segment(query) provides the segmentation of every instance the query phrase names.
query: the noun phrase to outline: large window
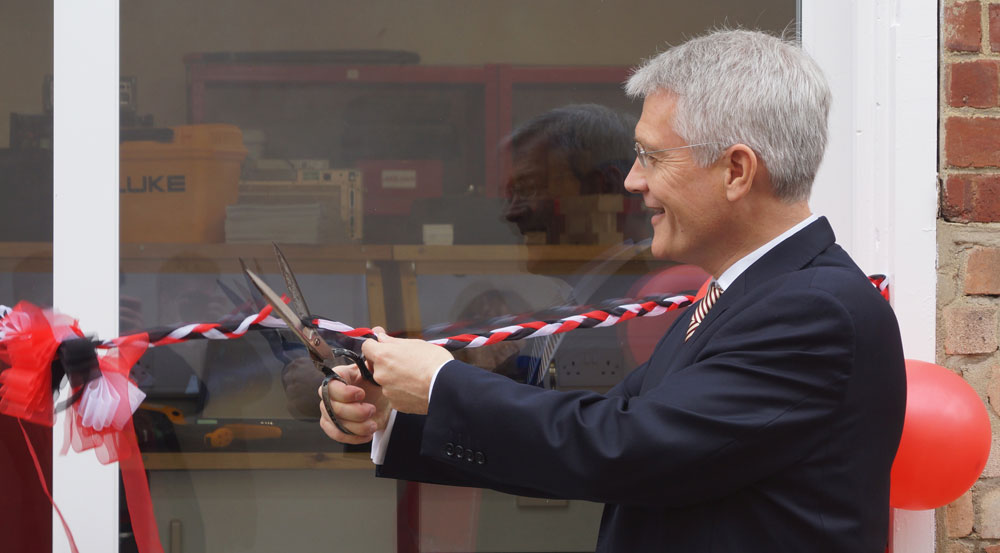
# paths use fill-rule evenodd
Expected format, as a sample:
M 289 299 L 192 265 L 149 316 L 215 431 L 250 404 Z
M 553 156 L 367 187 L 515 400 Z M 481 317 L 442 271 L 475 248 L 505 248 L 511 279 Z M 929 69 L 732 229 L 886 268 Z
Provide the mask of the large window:
M 241 259 L 284 292 L 270 243 L 278 242 L 296 272 L 312 313 L 354 326 L 382 325 L 398 335 L 437 337 L 441 326 L 630 295 L 644 286 L 643 276 L 670 267 L 641 250 L 650 228 L 639 203 L 620 186 L 632 162 L 632 128 L 641 108 L 620 90 L 631 66 L 684 37 L 724 23 L 783 31 L 796 19 L 794 1 L 665 3 L 655 2 L 257 2 L 121 3 L 122 140 L 120 173 L 122 302 L 122 330 L 242 316 L 259 307 L 241 273 Z M 594 547 L 601 506 L 582 502 L 540 501 L 481 490 L 445 488 L 375 479 L 366 448 L 343 447 L 327 439 L 316 424 L 318 372 L 295 358 L 304 355 L 290 336 L 256 334 L 237 341 L 188 343 L 147 352 L 134 373 L 148 400 L 135 417 L 163 544 L 186 552 L 302 550 L 417 551 L 585 551 Z M 485 369 L 559 388 L 608 389 L 648 355 L 662 321 L 652 326 L 581 332 L 562 341 L 509 343 L 459 354 Z M 697 275 L 672 281 L 680 288 L 697 287 Z
M 642 292 L 654 273 L 680 291 L 696 288 L 702 276 L 650 257 L 641 246 L 650 233 L 640 202 L 624 193 L 620 182 L 632 162 L 631 132 L 642 105 L 625 98 L 620 86 L 635 63 L 691 35 L 723 23 L 783 31 L 796 23 L 795 1 L 669 3 L 649 1 L 462 2 L 190 1 L 161 3 L 121 0 L 120 332 L 243 316 L 261 307 L 241 273 L 241 260 L 284 292 L 270 243 L 277 242 L 293 266 L 313 314 L 355 326 L 381 325 L 397 335 L 435 337 L 461 320 L 475 326 L 508 314 L 535 313 Z M 161 540 L 170 551 L 587 551 L 594 547 L 601 505 L 508 496 L 485 490 L 448 488 L 375 479 L 366 448 L 340 446 L 326 438 L 316 424 L 319 373 L 297 359 L 304 354 L 290 335 L 255 333 L 240 340 L 193 342 L 149 350 L 132 372 L 147 399 L 134 418 Z M 0 303 L 51 301 L 51 199 L 32 190 L 50 191 L 51 161 L 46 161 L 44 84 L 51 69 L 51 8 L 41 4 L 26 19 L 4 18 L 5 37 L 25 35 L 35 47 L 7 48 L 5 97 L 20 99 L 11 108 L 10 141 L 1 162 L 9 213 L 0 218 Z M 485 369 L 559 389 L 607 389 L 645 359 L 666 323 L 665 319 L 570 334 L 565 339 L 502 344 L 458 354 Z M 126 515 L 121 530 L 121 551 L 134 549 Z

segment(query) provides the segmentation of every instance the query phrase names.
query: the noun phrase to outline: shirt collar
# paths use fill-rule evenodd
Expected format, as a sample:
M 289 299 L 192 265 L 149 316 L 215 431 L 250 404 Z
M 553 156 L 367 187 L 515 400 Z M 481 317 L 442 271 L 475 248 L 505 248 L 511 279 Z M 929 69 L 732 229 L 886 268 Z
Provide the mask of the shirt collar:
M 755 262 L 776 246 L 819 218 L 819 215 L 811 214 L 806 218 L 786 231 L 742 258 L 732 265 L 718 278 L 717 282 L 724 291 L 747 269 Z

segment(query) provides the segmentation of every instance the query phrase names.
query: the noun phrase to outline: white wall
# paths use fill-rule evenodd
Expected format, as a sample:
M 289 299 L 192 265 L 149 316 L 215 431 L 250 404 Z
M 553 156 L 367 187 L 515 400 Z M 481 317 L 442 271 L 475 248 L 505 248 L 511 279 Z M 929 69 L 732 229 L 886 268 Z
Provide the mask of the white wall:
M 891 280 L 892 303 L 901 327 L 905 356 L 933 362 L 935 353 L 936 280 L 937 140 L 937 2 L 933 0 L 853 0 L 840 2 L 802 0 L 803 39 L 806 49 L 817 59 L 826 72 L 833 89 L 829 148 L 817 179 L 811 204 L 814 211 L 829 216 L 839 240 L 867 273 L 887 273 Z M 934 511 L 913 512 L 897 510 L 894 516 L 894 548 L 901 553 L 931 553 L 934 549 Z

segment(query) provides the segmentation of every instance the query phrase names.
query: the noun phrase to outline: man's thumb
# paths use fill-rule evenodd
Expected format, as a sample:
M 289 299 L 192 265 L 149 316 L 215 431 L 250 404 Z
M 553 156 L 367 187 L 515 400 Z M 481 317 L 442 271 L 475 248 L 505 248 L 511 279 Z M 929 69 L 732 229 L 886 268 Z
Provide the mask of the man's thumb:
M 400 340 L 387 334 L 383 328 L 379 326 L 375 326 L 372 330 L 373 334 L 375 334 L 376 340 L 381 343 L 390 343 Z

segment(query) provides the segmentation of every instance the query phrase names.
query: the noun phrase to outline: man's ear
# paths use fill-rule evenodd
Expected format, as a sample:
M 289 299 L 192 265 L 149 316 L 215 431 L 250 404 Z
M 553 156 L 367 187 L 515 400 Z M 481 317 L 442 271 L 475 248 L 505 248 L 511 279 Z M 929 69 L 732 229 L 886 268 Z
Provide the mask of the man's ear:
M 758 159 L 754 151 L 748 146 L 744 144 L 735 144 L 726 150 L 721 159 L 724 165 L 725 185 L 726 196 L 729 201 L 736 201 L 744 197 L 751 191 L 758 168 Z

